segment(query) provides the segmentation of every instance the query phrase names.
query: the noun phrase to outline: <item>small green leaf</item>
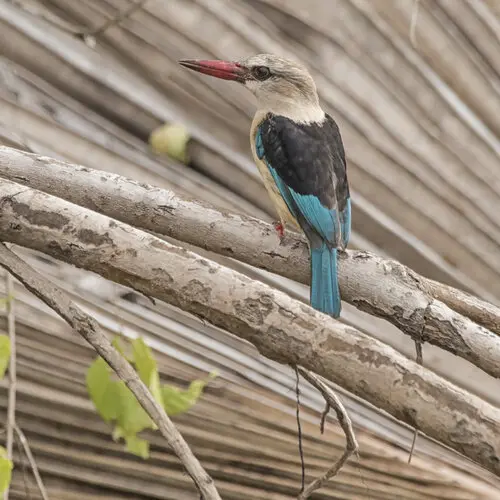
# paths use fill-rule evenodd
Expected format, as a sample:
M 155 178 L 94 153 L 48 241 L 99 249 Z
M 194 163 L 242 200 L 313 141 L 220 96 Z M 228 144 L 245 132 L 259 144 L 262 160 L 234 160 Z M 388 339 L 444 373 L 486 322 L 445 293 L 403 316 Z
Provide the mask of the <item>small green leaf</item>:
M 86 379 L 87 389 L 91 399 L 96 409 L 103 419 L 107 422 L 118 418 L 120 407 L 120 401 L 121 393 L 118 386 L 119 382 L 111 380 L 111 369 L 103 359 L 99 356 L 88 369 Z
M 173 416 L 188 411 L 198 400 L 208 382 L 216 376 L 216 372 L 210 374 L 207 380 L 196 380 L 192 381 L 188 389 L 184 391 L 173 386 L 165 385 L 162 387 L 163 405 L 168 415 Z
M 133 435 L 147 428 L 153 428 L 153 423 L 145 411 L 137 401 L 135 397 L 122 380 L 121 382 L 117 382 L 119 389 L 119 410 L 117 419 L 117 423 L 123 430 L 123 435 L 128 436 Z
M 149 458 L 149 447 L 150 443 L 147 440 L 139 438 L 134 435 L 132 436 L 128 436 L 125 438 L 126 444 L 126 451 L 145 459 Z
M 8 366 L 10 357 L 11 349 L 9 337 L 6 335 L 0 335 L 0 381 L 4 376 Z
M 86 379 L 88 393 L 101 417 L 107 422 L 115 421 L 112 437 L 115 442 L 124 439 L 126 452 L 132 453 L 145 459 L 149 457 L 149 442 L 137 435 L 145 429 L 158 429 L 155 425 L 124 382 L 115 378 L 112 370 L 102 358 L 97 357 L 88 369 Z M 141 337 L 131 341 L 131 355 L 127 358 L 135 367 L 141 380 L 146 384 L 157 401 L 164 406 L 167 412 L 172 415 L 187 411 L 196 403 L 209 380 L 215 377 L 217 373 L 211 373 L 207 380 L 194 380 L 186 391 L 170 386 L 161 387 L 157 363 L 150 348 Z M 112 344 L 123 356 L 127 355 L 128 345 L 124 347 L 116 336 Z
M 127 351 L 129 350 L 122 344 L 122 339 L 117 336 L 113 338 L 112 343 L 112 344 L 122 356 L 126 359 L 131 363 L 133 363 L 133 357 L 132 359 Z
M 112 343 L 113 347 L 115 347 L 120 354 L 125 357 L 125 350 L 122 344 L 120 337 L 116 336 L 117 337 L 114 337 L 111 343 Z
M 116 442 L 119 441 L 120 438 L 124 438 L 125 436 L 124 430 L 118 425 L 114 428 L 112 435 L 112 439 Z
M 13 464 L 11 460 L 7 459 L 7 454 L 5 448 L 0 447 L 0 495 L 9 487 L 11 479 L 12 470 L 13 468 Z
M 134 363 L 137 371 L 142 381 L 147 385 L 157 402 L 161 404 L 162 402 L 162 397 L 160 387 L 160 380 L 156 361 L 149 346 L 144 341 L 142 338 L 136 338 L 132 343 Z
M 132 340 L 133 356 L 133 360 L 140 377 L 145 384 L 149 386 L 150 379 L 153 373 L 157 371 L 157 364 L 148 345 L 144 341 L 141 337 Z

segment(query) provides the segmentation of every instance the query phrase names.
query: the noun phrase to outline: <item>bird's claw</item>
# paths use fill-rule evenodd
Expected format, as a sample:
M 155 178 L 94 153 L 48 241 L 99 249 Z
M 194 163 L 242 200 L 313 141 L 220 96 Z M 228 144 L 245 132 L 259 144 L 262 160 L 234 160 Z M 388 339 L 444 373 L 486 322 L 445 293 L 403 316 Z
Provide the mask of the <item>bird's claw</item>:
M 285 229 L 283 223 L 279 222 L 274 222 L 273 225 L 277 233 L 281 243 L 284 237 L 284 233 Z

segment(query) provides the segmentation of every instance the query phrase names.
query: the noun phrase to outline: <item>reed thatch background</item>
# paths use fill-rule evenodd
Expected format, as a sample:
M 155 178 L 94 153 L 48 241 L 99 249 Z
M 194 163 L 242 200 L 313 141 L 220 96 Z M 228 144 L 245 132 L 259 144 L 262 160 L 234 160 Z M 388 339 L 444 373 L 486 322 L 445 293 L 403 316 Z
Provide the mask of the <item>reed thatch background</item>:
M 415 28 L 416 46 L 412 46 L 409 33 L 415 2 L 407 0 L 149 0 L 125 20 L 96 35 L 97 47 L 89 47 L 75 32 L 97 28 L 133 4 L 127 0 L 0 0 L 0 143 L 132 177 L 224 208 L 272 220 L 273 211 L 249 155 L 248 131 L 255 104 L 244 89 L 190 73 L 176 65 L 177 58 L 240 58 L 258 52 L 271 52 L 302 58 L 315 76 L 324 108 L 338 120 L 346 147 L 354 205 L 352 246 L 395 258 L 428 277 L 471 291 L 496 303 L 500 302 L 500 57 L 500 5 L 497 0 L 420 0 Z M 157 350 L 164 379 L 182 384 L 217 367 L 222 375 L 195 409 L 175 420 L 215 480 L 224 499 L 291 498 L 298 488 L 300 472 L 295 434 L 293 372 L 259 357 L 250 346 L 163 304 L 154 308 L 121 288 L 86 273 L 28 253 L 31 262 L 66 287 L 110 332 L 145 336 Z M 154 449 L 153 458 L 146 463 L 122 453 L 92 409 L 84 391 L 84 373 L 93 353 L 53 315 L 20 287 L 16 290 L 16 315 L 19 340 L 19 424 L 27 433 L 52 498 L 195 498 L 193 486 L 161 442 Z M 363 448 L 359 465 L 353 461 L 332 485 L 313 498 L 440 499 L 498 498 L 499 481 L 437 445 L 421 438 L 413 466 L 404 464 L 412 432 L 346 394 Z M 495 404 L 500 404 L 499 383 L 462 360 L 425 345 L 424 365 Z M 307 472 L 316 474 L 342 448 L 343 438 L 335 423 L 322 439 L 316 424 L 322 398 L 304 386 Z M 152 155 L 146 143 L 151 130 L 165 122 L 185 123 L 192 135 L 189 167 Z M 414 357 L 414 345 L 393 327 L 345 305 L 342 319 Z M 307 288 L 224 258 L 210 256 L 306 300 Z M 21 467 L 16 468 L 14 497 L 26 498 Z M 1 408 L 6 409 L 5 382 L 1 394 Z

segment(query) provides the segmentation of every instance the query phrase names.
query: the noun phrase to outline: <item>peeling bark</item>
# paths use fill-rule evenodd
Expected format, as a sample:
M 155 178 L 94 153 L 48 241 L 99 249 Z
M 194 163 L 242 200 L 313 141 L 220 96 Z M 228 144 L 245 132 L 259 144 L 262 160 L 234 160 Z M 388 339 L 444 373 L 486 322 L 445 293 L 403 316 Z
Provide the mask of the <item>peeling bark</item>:
M 6 180 L 0 180 L 0 233 L 3 240 L 41 251 L 177 306 L 241 337 L 254 344 L 263 355 L 281 363 L 298 364 L 325 377 L 463 454 L 500 476 L 500 410 L 448 382 L 406 358 L 393 349 L 352 328 L 327 317 L 281 292 L 186 250 L 172 245 L 144 232 L 78 206 Z M 370 262 L 370 257 L 360 254 L 346 261 Z M 172 207 L 172 198 L 165 205 Z M 398 273 L 402 272 L 402 267 L 396 267 Z M 261 223 L 250 221 L 258 227 Z M 82 230 L 86 236 L 81 240 Z
M 222 212 L 201 203 L 183 200 L 172 192 L 127 179 L 117 175 L 70 164 L 0 146 L 0 176 L 54 195 L 134 226 L 153 231 L 270 271 L 303 283 L 309 283 L 309 256 L 306 241 L 298 235 L 288 232 L 281 245 L 272 226 L 256 219 Z M 425 279 L 398 262 L 384 259 L 369 253 L 348 251 L 340 260 L 340 282 L 342 298 L 365 312 L 388 320 L 412 338 L 429 342 L 469 361 L 494 377 L 500 377 L 500 336 L 500 313 L 496 307 L 450 287 Z M 32 214 L 30 219 L 44 217 L 40 214 Z

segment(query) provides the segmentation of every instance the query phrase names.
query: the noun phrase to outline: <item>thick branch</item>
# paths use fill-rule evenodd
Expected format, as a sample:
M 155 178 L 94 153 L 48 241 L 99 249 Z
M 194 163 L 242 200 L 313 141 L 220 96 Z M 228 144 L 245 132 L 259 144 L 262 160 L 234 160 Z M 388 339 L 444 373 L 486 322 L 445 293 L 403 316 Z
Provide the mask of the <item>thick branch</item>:
M 185 441 L 163 409 L 153 397 L 130 364 L 121 356 L 101 330 L 97 323 L 70 300 L 65 293 L 47 279 L 43 277 L 16 255 L 0 243 L 0 265 L 15 276 L 30 291 L 55 311 L 101 355 L 117 374 L 127 385 L 148 414 L 158 427 L 160 431 L 179 458 L 195 483 L 204 499 L 209 500 L 221 500 L 213 481 L 203 468 Z
M 68 200 L 132 225 L 174 238 L 242 261 L 303 283 L 309 282 L 309 257 L 305 240 L 294 233 L 289 233 L 280 245 L 271 225 L 252 218 L 225 213 L 197 202 L 186 201 L 169 191 L 132 181 L 120 176 L 69 164 L 0 146 L 0 176 Z M 500 377 L 500 338 L 460 314 L 466 316 L 500 334 L 500 311 L 494 306 L 457 290 L 424 278 L 397 262 L 383 259 L 365 252 L 349 252 L 340 264 L 340 284 L 343 299 L 361 309 L 391 322 L 407 334 L 419 340 L 427 341 L 469 361 L 495 377 Z
M 283 293 L 186 250 L 169 244 L 151 235 L 101 215 L 51 196 L 5 180 L 0 180 L 0 239 L 44 252 L 64 261 L 97 273 L 107 278 L 179 307 L 254 344 L 262 354 L 278 362 L 302 366 L 325 377 L 463 454 L 500 476 L 500 410 L 412 362 L 393 349 L 348 326 L 329 318 Z M 259 222 L 247 221 L 247 225 L 261 227 Z
M 479 299 L 472 295 L 463 291 L 423 277 L 419 277 L 421 287 L 436 299 L 442 302 L 455 311 L 469 318 L 476 323 L 483 326 L 496 334 L 500 335 L 500 312 L 499 308 L 492 304 Z

